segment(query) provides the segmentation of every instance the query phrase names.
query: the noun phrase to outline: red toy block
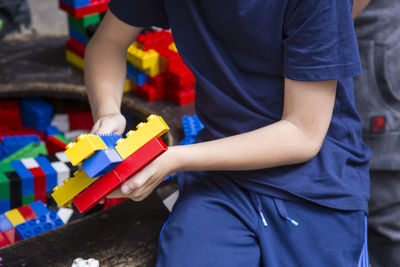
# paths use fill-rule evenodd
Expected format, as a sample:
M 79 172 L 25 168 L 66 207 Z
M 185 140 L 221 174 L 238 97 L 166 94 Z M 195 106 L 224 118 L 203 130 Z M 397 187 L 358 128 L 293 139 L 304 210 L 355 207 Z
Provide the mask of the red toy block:
M 11 228 L 13 229 L 8 230 L 4 232 L 3 232 L 6 237 L 10 243 L 11 244 L 15 243 L 17 240 L 15 236 L 15 228 Z
M 0 102 L 0 125 L 1 125 L 18 128 L 22 125 L 22 121 L 20 111 L 20 105 L 19 101 L 15 100 L 3 100 L 1 101 Z
M 108 9 L 108 4 L 109 0 L 91 0 L 91 4 L 88 6 L 83 7 L 79 8 L 75 8 L 67 4 L 60 0 L 59 1 L 59 8 L 65 11 L 70 15 L 78 19 L 83 17 L 89 15 L 96 13 L 103 13 L 107 11 Z
M 103 210 L 105 210 L 126 200 L 128 199 L 126 198 L 107 198 L 105 201 L 105 203 L 102 209 Z
M 29 170 L 34 177 L 34 199 L 35 201 L 40 200 L 44 203 L 48 202 L 47 201 L 46 196 L 46 175 L 40 167 L 36 167 L 38 168 L 33 168 L 29 169 Z
M 23 217 L 24 217 L 25 221 L 32 220 L 30 219 L 36 218 L 38 217 L 36 213 L 34 211 L 30 206 L 31 205 L 24 205 L 26 206 L 19 207 L 17 208 Z
M 85 45 L 78 41 L 73 38 L 71 38 L 67 41 L 66 46 L 66 48 L 70 50 L 81 57 L 84 58 L 84 55 L 86 47 Z
M 178 53 L 174 52 L 167 48 L 163 49 L 158 51 L 160 55 L 159 60 L 160 67 L 160 71 L 161 73 L 165 72 L 170 69 L 168 68 L 171 66 L 179 65 L 184 64 L 184 62 Z
M 195 101 L 195 90 L 191 88 L 175 89 L 171 88 L 167 88 L 165 91 L 165 98 L 181 106 L 192 103 Z
M 93 122 L 92 114 L 89 112 L 82 111 L 78 109 L 74 109 L 72 108 L 68 110 L 68 115 L 70 127 L 70 130 L 74 130 L 79 129 L 88 130 L 92 129 L 94 123 Z
M 177 65 L 169 66 L 169 70 L 165 73 L 166 80 L 169 87 L 176 87 L 174 88 L 186 87 L 193 88 L 194 86 L 195 81 L 195 77 L 187 66 L 183 64 L 179 64 L 181 65 Z
M 58 152 L 64 151 L 67 144 L 57 138 L 58 137 L 52 136 L 48 136 L 45 142 L 47 150 L 50 155 L 54 154 Z
M 6 236 L 3 232 L 0 232 L 0 248 L 10 244 L 10 243 Z
M 138 36 L 136 40 L 137 44 L 137 47 L 145 51 L 148 51 L 149 49 L 153 49 L 157 51 L 162 50 L 169 47 L 168 46 L 173 42 L 173 40 L 171 32 L 164 30 L 158 31 L 154 31 L 145 33 Z
M 152 86 L 160 90 L 164 90 L 165 88 L 165 76 L 164 74 L 160 74 L 154 77 L 147 76 L 147 83 Z
M 73 202 L 77 209 L 81 212 L 87 211 L 108 195 L 120 185 L 124 181 L 142 169 L 167 150 L 167 147 L 163 141 L 159 138 L 153 138 L 138 150 L 122 162 L 111 171 L 104 176 L 100 178 L 86 189 L 74 198 Z
M 164 96 L 164 90 L 160 89 L 146 83 L 141 86 L 133 85 L 131 85 L 132 91 L 133 92 L 148 101 L 155 101 L 163 98 Z

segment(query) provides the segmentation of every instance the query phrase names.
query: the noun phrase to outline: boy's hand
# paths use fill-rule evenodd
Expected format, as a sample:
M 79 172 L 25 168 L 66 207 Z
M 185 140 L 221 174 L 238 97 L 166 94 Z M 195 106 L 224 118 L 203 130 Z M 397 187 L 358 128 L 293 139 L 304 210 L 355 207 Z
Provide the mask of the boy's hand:
M 98 134 L 110 134 L 112 133 L 122 135 L 125 129 L 126 125 L 126 120 L 124 116 L 120 113 L 116 113 L 118 114 L 112 114 L 100 117 L 95 123 L 91 131 L 91 133 Z

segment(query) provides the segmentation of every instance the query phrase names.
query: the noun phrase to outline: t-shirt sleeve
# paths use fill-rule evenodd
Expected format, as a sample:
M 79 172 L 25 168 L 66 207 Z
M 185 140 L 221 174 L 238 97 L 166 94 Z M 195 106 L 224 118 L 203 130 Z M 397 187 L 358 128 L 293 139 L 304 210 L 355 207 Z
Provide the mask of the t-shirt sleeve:
M 169 28 L 169 24 L 167 16 L 164 5 L 162 0 L 111 0 L 109 3 L 109 8 L 112 13 L 118 18 L 124 22 L 130 25 L 139 27 L 143 27 L 156 26 L 164 28 Z
M 361 73 L 361 67 L 357 43 L 352 17 L 352 0 L 289 0 L 289 4 L 287 9 L 283 35 L 283 75 L 290 79 L 304 81 L 312 81 L 335 80 L 357 76 Z

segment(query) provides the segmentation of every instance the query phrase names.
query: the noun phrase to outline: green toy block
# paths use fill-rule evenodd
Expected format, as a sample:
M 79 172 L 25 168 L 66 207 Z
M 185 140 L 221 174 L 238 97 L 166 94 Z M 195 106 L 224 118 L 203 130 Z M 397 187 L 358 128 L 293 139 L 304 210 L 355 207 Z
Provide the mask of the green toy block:
M 22 206 L 29 204 L 33 202 L 34 202 L 34 195 L 32 194 L 30 195 L 28 195 L 22 196 Z
M 45 145 L 43 144 L 31 143 L 2 160 L 0 163 L 8 163 L 15 160 L 19 160 L 24 158 L 35 157 L 42 155 L 48 155 L 47 150 Z
M 64 136 L 64 135 L 60 133 L 61 134 L 57 134 L 53 136 L 55 137 L 61 141 L 67 144 L 68 144 L 72 141 L 68 139 Z
M 0 200 L 9 199 L 10 197 L 10 182 L 8 178 L 4 173 L 0 172 Z
M 2 30 L 3 26 L 3 20 L 0 19 L 0 32 Z
M 0 172 L 4 172 L 2 173 L 14 171 L 14 169 L 9 162 L 3 162 L 5 163 L 0 163 Z
M 101 17 L 99 13 L 93 15 L 82 17 L 84 18 L 77 19 L 71 16 L 68 16 L 68 19 L 69 27 L 80 33 L 85 35 L 86 36 L 87 36 L 86 32 L 86 28 L 90 25 L 100 22 Z

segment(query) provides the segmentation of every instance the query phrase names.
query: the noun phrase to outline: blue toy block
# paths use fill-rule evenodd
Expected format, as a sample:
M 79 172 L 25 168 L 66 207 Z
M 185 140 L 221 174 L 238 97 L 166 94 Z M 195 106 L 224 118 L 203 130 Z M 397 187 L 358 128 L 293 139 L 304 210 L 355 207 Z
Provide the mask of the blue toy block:
M 127 78 L 131 81 L 139 86 L 143 85 L 147 80 L 147 75 L 143 72 L 137 69 L 128 62 L 127 63 Z
M 81 33 L 71 28 L 69 28 L 69 34 L 71 38 L 73 38 L 86 46 L 89 40 L 89 38 Z
M 89 177 L 92 178 L 103 176 L 111 170 L 123 160 L 118 153 L 114 148 L 104 149 L 99 151 L 90 158 L 83 163 L 82 167 Z
M 2 213 L 7 211 L 11 209 L 11 203 L 10 199 L 2 199 L 4 200 L 0 200 L 0 212 Z
M 102 134 L 98 135 L 106 145 L 108 147 L 115 147 L 116 143 L 116 141 L 122 138 L 122 136 L 115 134 Z
M 186 137 L 180 141 L 179 144 L 180 145 L 185 145 L 194 144 L 196 141 L 195 137 Z
M 53 114 L 53 107 L 47 102 L 40 98 L 23 98 L 20 103 L 21 108 L 22 120 L 23 125 L 37 129 L 44 132 L 46 126 L 50 124 Z
M 3 136 L 2 139 L 2 148 L 4 152 L 8 155 L 10 155 L 24 147 L 32 143 L 36 143 L 39 144 L 40 142 L 40 137 L 37 135 L 17 135 L 13 136 Z
M 182 123 L 185 137 L 196 137 L 199 132 L 204 128 L 204 126 L 198 118 L 198 115 L 190 116 L 187 115 L 182 117 Z
M 46 214 L 23 223 L 16 226 L 15 235 L 18 240 L 24 240 L 37 235 L 51 230 L 60 226 L 64 225 L 63 221 L 59 218 L 56 211 L 51 211 Z
M 6 152 L 3 150 L 3 146 L 1 144 L 0 146 L 0 160 L 1 160 L 8 156 Z
M 78 8 L 90 5 L 90 0 L 60 0 L 63 2 L 67 4 L 72 7 L 77 8 Z
M 45 129 L 45 132 L 47 136 L 50 136 L 55 135 L 60 133 L 59 129 L 56 127 L 52 125 L 47 125 Z
M 30 171 L 25 167 L 21 161 L 11 161 L 10 163 L 20 178 L 21 180 L 21 188 L 22 196 L 31 195 L 35 194 L 34 193 L 34 178 Z
M 46 206 L 42 201 L 38 200 L 38 201 L 33 202 L 28 205 L 31 207 L 38 217 L 42 216 L 48 213 L 49 211 Z
M 13 226 L 7 217 L 3 214 L 1 214 L 0 217 L 0 231 L 3 232 L 7 231 L 15 227 L 13 227 Z
M 53 188 L 57 186 L 57 174 L 56 170 L 52 167 L 50 162 L 47 158 L 43 156 L 40 156 L 35 158 L 36 162 L 38 163 L 40 167 L 46 175 L 46 192 L 48 192 L 52 191 Z

